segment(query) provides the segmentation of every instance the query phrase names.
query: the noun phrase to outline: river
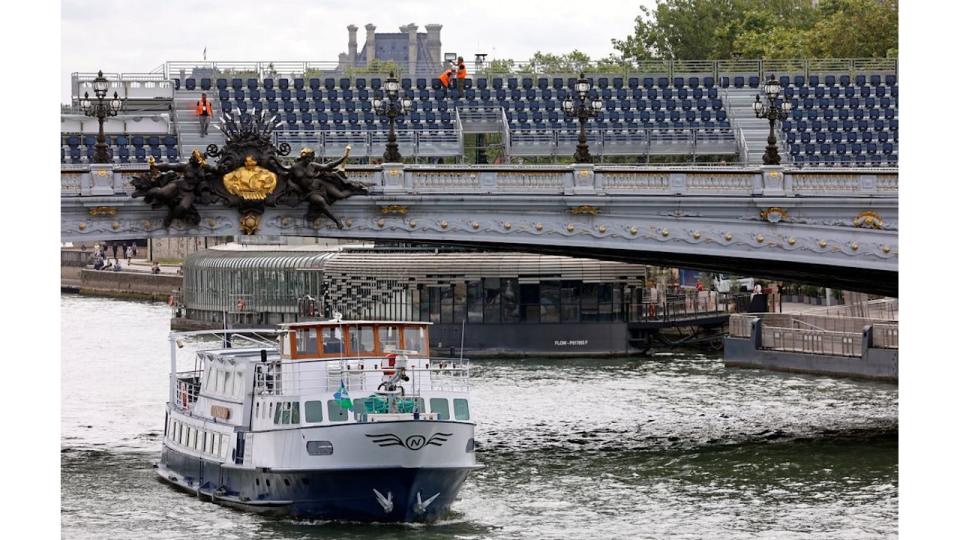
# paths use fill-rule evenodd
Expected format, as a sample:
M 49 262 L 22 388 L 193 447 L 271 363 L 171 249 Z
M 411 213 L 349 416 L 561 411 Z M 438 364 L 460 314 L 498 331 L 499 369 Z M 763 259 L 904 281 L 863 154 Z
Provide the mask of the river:
M 217 506 L 173 490 L 155 479 L 152 463 L 158 458 L 167 392 L 169 309 L 166 305 L 63 295 L 61 300 L 62 342 L 61 468 L 62 536 L 66 538 L 349 538 L 826 538 L 851 539 L 896 537 L 898 514 L 898 390 L 896 385 L 822 377 L 724 368 L 720 355 L 670 351 L 643 358 L 489 360 L 474 362 L 474 388 L 470 407 L 477 422 L 477 459 L 488 467 L 469 477 L 449 518 L 434 525 L 381 525 L 310 522 L 263 517 Z

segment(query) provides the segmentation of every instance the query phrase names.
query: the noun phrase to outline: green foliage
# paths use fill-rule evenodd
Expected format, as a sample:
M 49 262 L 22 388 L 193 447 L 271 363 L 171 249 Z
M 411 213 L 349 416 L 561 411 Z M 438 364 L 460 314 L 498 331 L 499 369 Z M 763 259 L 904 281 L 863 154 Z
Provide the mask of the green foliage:
M 622 40 L 612 39 L 613 46 L 625 59 L 638 60 L 657 58 L 680 60 L 746 58 L 861 58 L 896 57 L 898 45 L 898 0 L 823 0 L 815 3 L 808 0 L 659 0 L 654 9 L 641 7 L 641 13 L 635 20 L 634 33 Z
M 348 68 L 346 72 L 348 76 L 353 76 L 363 74 L 387 74 L 392 73 L 398 77 L 403 75 L 398 64 L 393 61 L 387 61 L 378 59 L 374 59 L 365 66 L 360 66 Z

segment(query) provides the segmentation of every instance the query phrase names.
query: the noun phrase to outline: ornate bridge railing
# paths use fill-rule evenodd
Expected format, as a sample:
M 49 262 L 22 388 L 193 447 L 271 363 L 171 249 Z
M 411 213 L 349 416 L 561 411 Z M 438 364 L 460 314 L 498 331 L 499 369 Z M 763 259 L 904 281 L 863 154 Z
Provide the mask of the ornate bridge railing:
M 787 197 L 836 196 L 896 198 L 898 193 L 898 170 L 888 168 L 833 171 L 823 170 L 764 170 L 758 167 L 686 167 L 562 166 L 435 166 L 386 164 L 382 166 L 360 166 L 347 168 L 348 177 L 369 186 L 371 193 L 408 194 L 464 194 L 606 195 L 725 196 L 768 196 Z M 132 192 L 131 178 L 149 169 L 145 164 L 106 165 L 61 164 L 61 197 L 126 195 Z M 777 217 L 769 216 L 767 220 L 773 222 Z M 871 222 L 867 227 L 878 228 Z

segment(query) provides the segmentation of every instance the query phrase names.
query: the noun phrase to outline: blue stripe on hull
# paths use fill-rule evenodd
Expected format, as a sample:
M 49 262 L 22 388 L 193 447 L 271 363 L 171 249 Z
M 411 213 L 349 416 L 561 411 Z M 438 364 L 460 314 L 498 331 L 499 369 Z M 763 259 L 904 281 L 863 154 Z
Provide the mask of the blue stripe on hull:
M 199 489 L 201 495 L 210 495 L 215 502 L 256 511 L 287 515 L 297 518 L 352 521 L 372 521 L 389 522 L 434 521 L 446 516 L 471 468 L 399 468 L 281 472 L 230 468 L 185 454 L 164 446 L 160 463 L 167 472 L 180 477 L 172 482 L 186 488 Z M 391 509 L 387 512 L 374 493 L 374 489 L 390 499 Z M 417 493 L 425 504 L 431 496 L 438 495 L 423 511 L 418 511 Z

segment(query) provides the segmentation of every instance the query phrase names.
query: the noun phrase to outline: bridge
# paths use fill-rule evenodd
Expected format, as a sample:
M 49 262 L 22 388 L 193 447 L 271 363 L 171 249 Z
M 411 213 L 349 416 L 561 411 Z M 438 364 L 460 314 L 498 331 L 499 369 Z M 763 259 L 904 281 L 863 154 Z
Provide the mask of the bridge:
M 217 205 L 202 207 L 200 223 L 194 227 L 175 220 L 168 229 L 162 224 L 165 213 L 131 197 L 133 177 L 148 170 L 144 163 L 82 164 L 61 164 L 61 240 L 79 242 L 119 239 L 255 234 L 430 242 L 570 255 L 737 273 L 769 278 L 813 282 L 832 287 L 897 296 L 898 267 L 898 172 L 896 168 L 800 168 L 773 166 L 749 166 L 477 165 L 406 165 L 398 163 L 347 168 L 347 177 L 368 186 L 369 193 L 338 202 L 334 208 L 344 222 L 341 230 L 329 219 L 306 220 L 306 207 L 267 207 L 256 223 L 242 225 L 236 209 Z

